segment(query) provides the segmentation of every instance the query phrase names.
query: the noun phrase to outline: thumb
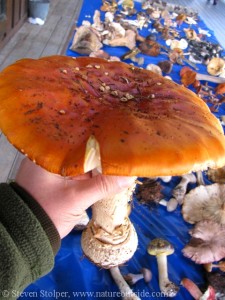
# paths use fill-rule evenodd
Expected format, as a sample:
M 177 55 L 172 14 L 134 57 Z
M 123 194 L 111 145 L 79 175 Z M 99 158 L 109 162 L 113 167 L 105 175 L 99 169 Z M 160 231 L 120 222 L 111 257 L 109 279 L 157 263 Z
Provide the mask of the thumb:
M 93 204 L 99 200 L 106 198 L 118 193 L 127 188 L 133 185 L 134 185 L 136 177 L 120 176 L 97 175 L 89 179 L 81 181 L 79 181 L 79 189 L 82 189 L 82 198 L 83 198 L 82 202 L 82 206 L 86 209 Z

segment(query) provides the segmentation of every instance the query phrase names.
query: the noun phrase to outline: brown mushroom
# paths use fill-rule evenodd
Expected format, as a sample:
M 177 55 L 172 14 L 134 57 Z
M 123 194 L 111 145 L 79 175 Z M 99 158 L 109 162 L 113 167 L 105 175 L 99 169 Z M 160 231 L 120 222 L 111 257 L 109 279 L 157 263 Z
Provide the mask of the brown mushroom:
M 161 61 L 157 63 L 157 64 L 161 69 L 163 73 L 170 74 L 172 70 L 173 64 L 171 61 L 165 60 L 166 61 Z
M 182 83 L 186 86 L 188 86 L 195 83 L 196 80 L 200 80 L 212 82 L 217 83 L 221 83 L 225 82 L 225 78 L 212 76 L 204 74 L 197 73 L 190 68 L 188 67 L 183 67 L 180 72 L 181 80 Z
M 207 175 L 210 181 L 211 180 L 212 182 L 219 183 L 223 183 L 224 185 L 225 181 L 225 167 L 221 167 L 223 168 L 214 169 L 210 169 L 207 171 Z
M 160 52 L 160 45 L 156 42 L 152 40 L 146 39 L 145 41 L 139 44 L 139 48 L 142 53 L 150 56 L 158 56 Z
M 73 176 L 96 169 L 106 175 L 116 175 L 150 177 L 181 175 L 193 171 L 210 167 L 222 167 L 225 163 L 225 140 L 220 122 L 209 110 L 206 104 L 192 92 L 185 88 L 152 72 L 120 62 L 111 62 L 98 58 L 83 57 L 75 58 L 63 56 L 52 56 L 39 59 L 23 59 L 9 66 L 0 73 L 0 128 L 14 146 L 36 163 L 51 172 L 66 176 Z M 121 264 L 131 258 L 137 247 L 137 236 L 128 216 L 127 203 L 129 202 L 134 184 L 130 188 L 107 199 L 101 200 L 93 206 L 93 217 L 83 234 L 82 245 L 85 254 L 98 265 L 107 268 Z

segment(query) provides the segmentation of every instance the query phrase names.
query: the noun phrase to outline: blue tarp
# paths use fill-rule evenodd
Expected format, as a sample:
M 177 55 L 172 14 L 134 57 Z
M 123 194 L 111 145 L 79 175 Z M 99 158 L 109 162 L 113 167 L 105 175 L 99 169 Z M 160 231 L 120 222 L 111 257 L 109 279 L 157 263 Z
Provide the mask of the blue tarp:
M 141 204 L 134 198 L 134 208 L 130 217 L 135 227 L 138 234 L 139 243 L 137 251 L 130 261 L 120 268 L 123 273 L 138 273 L 142 267 L 150 268 L 153 273 L 153 280 L 148 284 L 141 280 L 133 286 L 133 291 L 139 294 L 141 299 L 170 299 L 160 294 L 158 283 L 158 275 L 156 259 L 148 254 L 146 250 L 149 243 L 154 237 L 161 237 L 171 242 L 175 248 L 175 253 L 168 257 L 168 264 L 169 276 L 172 281 L 179 285 L 182 278 L 187 277 L 191 279 L 201 287 L 205 284 L 204 272 L 202 266 L 197 265 L 190 260 L 184 257 L 181 251 L 190 238 L 188 231 L 192 226 L 183 220 L 180 207 L 174 213 L 168 213 L 165 207 L 159 205 L 154 207 Z M 55 259 L 55 267 L 50 273 L 29 286 L 21 296 L 21 299 L 27 298 L 46 299 L 63 299 L 67 298 L 74 299 L 121 299 L 119 291 L 111 277 L 109 271 L 97 267 L 84 257 L 81 247 L 81 236 L 80 232 L 73 231 L 70 235 L 63 239 L 61 248 Z M 84 0 L 78 23 L 79 27 L 84 19 L 92 22 L 92 17 L 95 10 L 100 8 L 102 1 L 98 0 L 92 1 Z M 169 184 L 162 183 L 164 187 L 163 192 L 166 198 L 169 199 L 173 188 L 179 181 L 179 177 L 174 177 Z M 104 46 L 104 50 L 110 54 L 120 56 L 127 52 L 127 48 L 123 47 L 114 47 Z M 189 300 L 193 299 L 183 287 L 180 287 L 180 291 L 174 300 Z M 144 55 L 145 59 L 144 67 L 149 63 L 157 63 L 161 60 L 166 60 L 167 56 L 151 57 Z M 181 83 L 179 73 L 181 66 L 175 64 L 170 75 L 177 83 Z M 79 54 L 70 50 L 71 41 L 65 54 L 71 56 L 79 56 Z M 148 29 L 152 27 L 150 23 L 148 28 L 139 32 L 146 37 L 149 33 Z M 206 66 L 198 65 L 199 72 L 206 73 Z M 202 20 L 199 20 L 198 27 L 208 30 Z M 206 39 L 213 42 L 217 42 L 211 30 L 210 32 L 212 36 Z M 142 9 L 140 3 L 135 3 L 137 11 Z M 221 107 L 217 116 L 225 114 Z M 165 41 L 160 40 L 160 43 L 165 44 Z M 186 24 L 181 27 L 190 27 Z M 195 29 L 194 24 L 191 28 Z

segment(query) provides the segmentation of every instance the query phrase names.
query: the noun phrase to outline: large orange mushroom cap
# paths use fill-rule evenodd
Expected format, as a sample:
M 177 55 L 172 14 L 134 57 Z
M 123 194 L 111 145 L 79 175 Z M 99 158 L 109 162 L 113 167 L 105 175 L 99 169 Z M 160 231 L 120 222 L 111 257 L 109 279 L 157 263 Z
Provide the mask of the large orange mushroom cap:
M 147 176 L 178 175 L 210 167 L 222 167 L 225 163 L 225 141 L 222 128 L 218 120 L 210 112 L 206 104 L 193 93 L 187 89 L 150 71 L 131 66 L 121 62 L 109 62 L 102 59 L 85 57 L 75 58 L 63 56 L 51 56 L 38 59 L 23 59 L 9 66 L 0 73 L 0 128 L 14 146 L 36 163 L 49 171 L 66 176 L 73 176 L 84 172 L 84 164 L 86 145 L 90 136 L 94 136 L 99 144 L 102 168 L 102 173 L 112 175 Z

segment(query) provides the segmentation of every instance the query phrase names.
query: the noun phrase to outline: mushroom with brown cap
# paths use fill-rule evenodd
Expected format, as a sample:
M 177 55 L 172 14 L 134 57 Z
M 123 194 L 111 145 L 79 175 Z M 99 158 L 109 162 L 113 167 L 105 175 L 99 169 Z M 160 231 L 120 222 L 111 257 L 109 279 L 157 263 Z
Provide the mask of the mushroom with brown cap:
M 185 67 L 182 68 L 180 72 L 181 80 L 182 84 L 183 84 L 186 86 L 188 86 L 195 83 L 197 81 L 205 81 L 217 83 L 223 83 L 225 82 L 225 78 L 221 78 L 204 74 L 198 73 L 197 73 L 193 70 L 190 68 L 185 66 Z
M 175 297 L 179 289 L 179 287 L 169 280 L 168 276 L 167 263 L 167 256 L 173 254 L 174 252 L 174 247 L 169 242 L 165 240 L 160 238 L 156 238 L 151 241 L 148 246 L 147 252 L 151 255 L 152 255 L 156 256 L 158 267 L 159 286 L 161 291 L 162 292 L 168 297 Z
M 214 268 L 218 268 L 220 271 L 225 272 L 225 261 L 220 261 L 220 262 L 216 264 L 211 262 L 211 263 L 204 264 L 204 268 L 207 272 L 211 272 L 213 269 Z
M 211 220 L 209 221 L 204 220 L 206 221 L 201 221 L 196 224 L 194 228 L 190 230 L 189 234 L 190 233 L 192 237 L 188 244 L 184 248 L 182 251 L 185 257 L 189 258 L 198 264 L 206 264 L 211 262 L 218 261 L 225 257 L 225 238 L 224 240 L 225 232 L 225 226 L 217 223 Z
M 193 189 L 187 194 L 185 195 L 183 204 L 182 208 L 182 212 L 184 220 L 192 224 L 196 223 L 203 220 L 212 220 L 217 223 L 225 225 L 225 184 L 219 184 L 215 183 L 207 186 L 203 185 L 197 187 Z
M 130 188 L 120 193 L 98 202 L 93 207 L 93 216 L 82 236 L 82 245 L 85 255 L 98 265 L 104 268 L 120 265 L 131 258 L 137 248 L 137 236 L 133 226 L 128 217 L 127 204 L 130 200 L 136 177 L 152 177 L 180 175 L 209 167 L 222 167 L 225 163 L 225 140 L 221 124 L 209 110 L 206 104 L 192 92 L 152 72 L 120 62 L 111 62 L 98 58 L 83 57 L 75 58 L 63 56 L 52 56 L 39 59 L 23 59 L 9 66 L 0 73 L 0 128 L 14 146 L 36 163 L 51 172 L 66 176 L 74 176 L 96 169 L 106 175 L 121 175 L 134 177 Z

